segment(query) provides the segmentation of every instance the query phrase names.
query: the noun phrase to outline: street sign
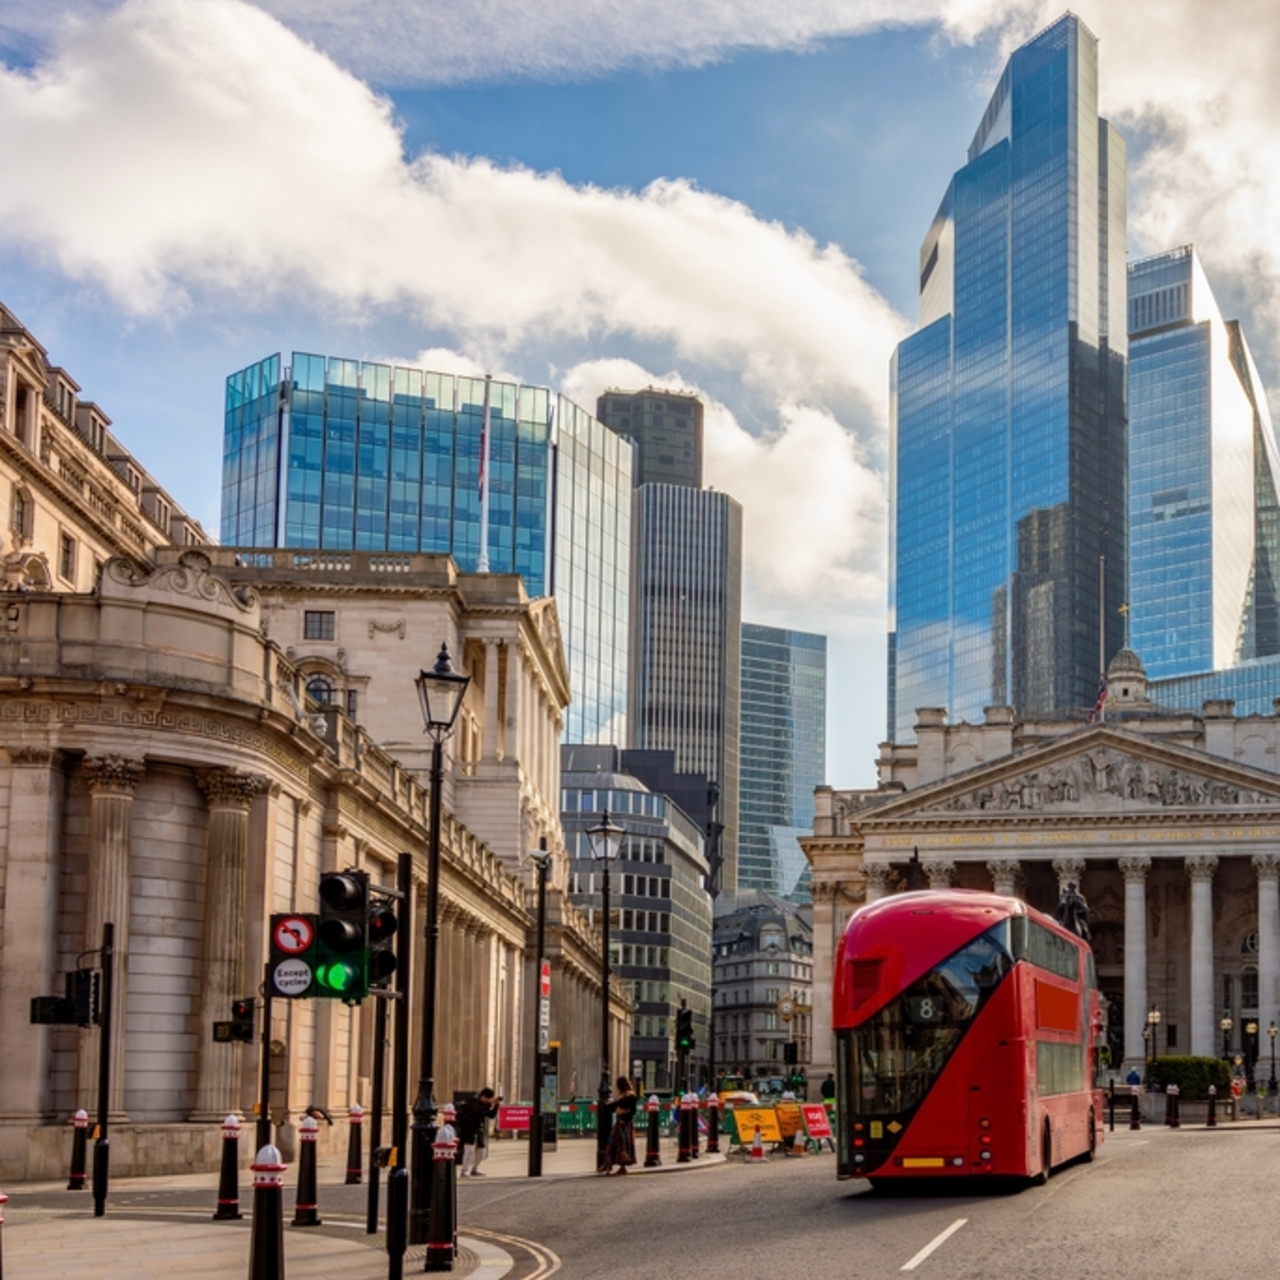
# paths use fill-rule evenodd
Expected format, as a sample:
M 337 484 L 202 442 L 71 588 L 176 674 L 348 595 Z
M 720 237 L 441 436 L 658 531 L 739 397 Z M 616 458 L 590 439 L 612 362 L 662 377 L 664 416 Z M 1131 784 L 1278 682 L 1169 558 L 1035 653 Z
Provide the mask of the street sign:
M 274 993 L 286 998 L 299 998 L 307 995 L 311 989 L 313 978 L 312 967 L 303 960 L 281 960 L 272 971 L 272 982 Z
M 832 1138 L 832 1133 L 826 1108 L 821 1104 L 802 1104 L 801 1108 L 804 1118 L 805 1126 L 810 1137 L 819 1140 Z
M 549 1027 L 550 1023 L 550 1001 L 546 997 L 539 1000 L 539 1025 L 545 1027 Z
M 502 1105 L 498 1107 L 497 1127 L 502 1130 L 517 1131 L 527 1131 L 531 1128 L 533 1111 L 532 1106 L 522 1105 Z
M 297 915 L 290 915 L 277 919 L 273 927 L 273 941 L 276 948 L 287 955 L 298 955 L 309 949 L 314 941 L 315 931 L 312 921 L 305 916 Z
M 550 1052 L 551 1044 L 549 1034 L 549 1028 L 540 1026 L 538 1034 L 538 1052 L 544 1054 Z
M 549 1000 L 551 993 L 551 962 L 545 959 L 541 961 L 540 972 L 540 998 L 544 1000 Z

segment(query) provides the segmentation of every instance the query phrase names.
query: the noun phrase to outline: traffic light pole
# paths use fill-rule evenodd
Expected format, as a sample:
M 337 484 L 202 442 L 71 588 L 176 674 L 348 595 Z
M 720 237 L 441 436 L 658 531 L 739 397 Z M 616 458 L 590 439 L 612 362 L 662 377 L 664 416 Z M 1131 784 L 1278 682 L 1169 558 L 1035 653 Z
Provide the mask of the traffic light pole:
M 542 1096 L 543 1074 L 542 1027 L 539 1021 L 534 1040 L 533 1112 L 528 1155 L 528 1177 L 542 1176 L 544 1134 L 543 1129 Z M 537 869 L 537 904 L 535 963 L 539 984 L 545 956 L 546 888 L 551 861 L 546 852 L 546 837 L 540 840 L 541 856 L 534 859 L 534 864 Z M 539 994 L 539 1014 L 541 1011 L 541 988 Z
M 409 1170 L 406 1163 L 408 1136 L 408 1087 L 410 1027 L 409 998 L 412 961 L 412 854 L 402 852 L 398 858 L 397 888 L 401 895 L 401 915 L 397 947 L 395 1031 L 393 1070 L 392 1130 L 393 1159 L 388 1176 L 386 1245 L 389 1259 L 388 1280 L 402 1280 L 404 1255 L 407 1243 L 409 1196 Z
M 371 1102 L 369 1122 L 370 1140 L 370 1174 L 368 1188 L 366 1234 L 376 1234 L 378 1225 L 381 1170 L 377 1157 L 382 1140 L 382 1123 L 384 1107 L 386 1046 L 387 1040 L 387 999 L 381 995 L 375 995 L 375 1007 Z
M 109 1140 L 108 1136 L 113 1019 L 114 922 L 105 922 L 103 926 L 102 944 L 100 955 L 102 974 L 101 1028 L 98 1069 L 98 1118 L 93 1155 L 92 1186 L 95 1218 L 104 1216 L 108 1191 L 109 1169 Z
M 272 981 L 271 966 L 269 961 L 264 967 L 264 979 L 262 989 L 262 1021 L 258 1113 L 255 1129 L 255 1153 L 271 1143 L 271 1122 L 269 1108 L 270 1082 L 270 1054 L 272 998 Z

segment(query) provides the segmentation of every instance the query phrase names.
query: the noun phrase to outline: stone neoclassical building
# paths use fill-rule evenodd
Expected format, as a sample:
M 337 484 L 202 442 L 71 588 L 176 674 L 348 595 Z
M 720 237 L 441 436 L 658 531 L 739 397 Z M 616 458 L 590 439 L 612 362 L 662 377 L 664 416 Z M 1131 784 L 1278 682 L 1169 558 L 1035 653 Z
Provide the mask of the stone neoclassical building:
M 9 591 L 0 600 L 0 1178 L 47 1177 L 65 1169 L 68 1115 L 93 1103 L 99 1031 L 29 1025 L 30 997 L 62 992 L 62 977 L 114 922 L 118 952 L 112 1148 L 117 1173 L 209 1166 L 218 1157 L 218 1121 L 231 1109 L 247 1114 L 255 1096 L 257 1046 L 213 1042 L 212 1023 L 260 985 L 270 913 L 314 910 L 320 871 L 355 866 L 390 884 L 398 851 L 413 851 L 421 927 L 427 815 L 427 793 L 415 773 L 423 743 L 412 678 L 445 641 L 472 676 L 462 726 L 450 741 L 443 835 L 441 972 L 437 1046 L 437 1096 L 490 1083 L 510 1097 L 529 1094 L 533 1027 L 532 876 L 528 853 L 542 836 L 555 855 L 548 935 L 554 971 L 552 1036 L 561 1040 L 561 1073 L 594 1082 L 599 1070 L 599 938 L 566 897 L 566 860 L 556 817 L 556 740 L 567 689 L 552 604 L 527 600 L 517 578 L 459 574 L 448 557 L 348 555 L 341 564 L 302 566 L 289 551 L 234 564 L 234 552 L 160 551 L 158 568 L 107 560 L 96 592 Z M 373 1008 L 313 1000 L 275 1003 L 271 1028 L 271 1104 L 287 1152 L 300 1111 L 318 1102 L 340 1119 L 325 1140 L 341 1144 L 346 1106 L 369 1101 Z M 610 1010 L 615 1061 L 625 1063 L 630 1006 L 620 993 Z
M 1060 719 L 1017 723 L 1009 707 L 988 708 L 984 724 L 948 724 L 943 711 L 918 711 L 915 744 L 881 746 L 878 789 L 865 792 L 818 788 L 815 833 L 800 840 L 813 868 L 815 1007 L 830 1009 L 833 957 L 843 925 L 858 905 L 906 887 L 914 871 L 927 885 L 973 887 L 1017 896 L 1051 914 L 1063 883 L 1078 880 L 1090 906 L 1099 982 L 1108 999 L 1113 1062 L 1141 1064 L 1149 1049 L 1143 1035 L 1152 1006 L 1160 1011 L 1158 1051 L 1216 1056 L 1225 1050 L 1221 1020 L 1232 1018 L 1225 1048 L 1254 1060 L 1267 1058 L 1267 1026 L 1280 1018 L 1280 698 L 1276 715 L 1235 717 L 1231 702 L 1206 702 L 1200 712 L 1171 710 L 1147 700 L 1145 670 L 1132 650 L 1120 650 L 1107 674 L 1110 697 L 1102 723 Z M 815 1018 L 814 1073 L 820 1076 L 833 1066 L 829 1016 Z

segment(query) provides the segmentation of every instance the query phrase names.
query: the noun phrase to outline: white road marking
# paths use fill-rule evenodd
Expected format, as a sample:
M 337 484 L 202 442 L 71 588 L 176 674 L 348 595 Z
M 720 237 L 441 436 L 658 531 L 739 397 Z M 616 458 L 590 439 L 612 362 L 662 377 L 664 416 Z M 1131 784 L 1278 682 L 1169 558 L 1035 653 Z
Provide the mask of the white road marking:
M 914 1271 L 919 1264 L 923 1262 L 937 1250 L 942 1244 L 967 1223 L 967 1219 L 963 1218 L 957 1220 L 937 1236 L 900 1268 L 902 1272 Z

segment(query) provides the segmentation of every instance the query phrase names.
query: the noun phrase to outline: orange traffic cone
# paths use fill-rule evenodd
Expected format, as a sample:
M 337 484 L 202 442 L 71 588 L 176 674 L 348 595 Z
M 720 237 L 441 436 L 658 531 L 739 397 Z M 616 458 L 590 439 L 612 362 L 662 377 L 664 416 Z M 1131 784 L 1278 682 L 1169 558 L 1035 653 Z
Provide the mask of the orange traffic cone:
M 764 1162 L 766 1157 L 760 1129 L 759 1125 L 757 1124 L 754 1131 L 754 1135 L 749 1154 L 749 1162 Z
M 793 1137 L 792 1144 L 788 1154 L 795 1156 L 802 1156 L 806 1155 L 805 1133 L 802 1128 L 797 1130 Z

